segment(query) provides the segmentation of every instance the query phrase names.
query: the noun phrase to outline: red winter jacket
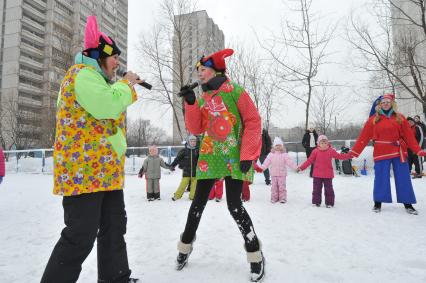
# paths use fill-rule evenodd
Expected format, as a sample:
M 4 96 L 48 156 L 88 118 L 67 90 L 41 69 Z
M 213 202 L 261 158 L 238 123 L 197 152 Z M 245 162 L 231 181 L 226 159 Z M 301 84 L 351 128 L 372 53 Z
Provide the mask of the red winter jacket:
M 5 176 L 5 160 L 3 151 L 0 147 L 0 176 L 3 177 Z
M 374 123 L 375 116 L 370 117 L 365 124 L 363 129 L 354 146 L 350 152 L 357 158 L 372 139 L 374 143 L 374 149 L 373 156 L 375 161 L 376 161 L 400 157 L 401 161 L 405 162 L 407 155 L 407 147 L 417 154 L 422 151 L 417 142 L 408 122 L 404 116 L 400 114 L 392 114 L 389 118 L 385 115 L 380 115 L 380 119 L 378 122 Z M 399 115 L 402 121 L 400 125 L 396 119 L 397 115 Z
M 332 158 L 343 160 L 350 159 L 351 157 L 350 153 L 344 154 L 338 153 L 335 149 L 329 146 L 329 148 L 325 150 L 321 150 L 318 146 L 311 154 L 309 158 L 299 167 L 302 171 L 314 162 L 313 177 L 322 178 L 334 178 L 334 171 L 332 165 Z

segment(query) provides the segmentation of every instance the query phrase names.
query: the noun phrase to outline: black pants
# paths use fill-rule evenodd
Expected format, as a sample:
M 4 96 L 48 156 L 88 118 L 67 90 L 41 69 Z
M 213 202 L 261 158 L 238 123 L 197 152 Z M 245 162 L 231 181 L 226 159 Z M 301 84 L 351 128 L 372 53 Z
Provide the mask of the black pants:
M 264 176 L 265 178 L 265 182 L 270 182 L 271 180 L 270 181 L 270 176 L 269 169 L 267 169 L 263 171 Z M 267 155 L 260 155 L 259 159 L 262 164 L 263 164 L 264 160 L 266 159 Z
M 241 199 L 242 187 L 243 182 L 240 180 L 236 180 L 229 177 L 225 177 L 226 193 L 226 197 L 228 209 L 231 215 L 237 223 L 238 227 L 241 232 L 245 242 L 246 250 L 249 252 L 254 252 L 259 250 L 259 242 L 249 215 L 243 206 Z M 182 242 L 188 244 L 192 242 L 194 238 L 200 222 L 202 214 L 208 200 L 209 194 L 214 184 L 215 180 L 213 179 L 207 179 L 205 180 L 198 180 L 194 199 L 189 210 L 185 229 L 182 235 Z
M 305 148 L 307 157 L 308 159 L 315 148 L 307 147 L 306 150 Z M 310 167 L 310 177 L 312 177 L 313 173 L 314 163 L 312 163 Z
M 421 157 L 415 154 L 410 150 L 408 150 L 408 157 L 409 167 L 410 173 L 411 173 L 413 162 L 415 167 L 415 171 L 418 175 L 422 174 L 423 169 Z
M 124 238 L 126 231 L 127 218 L 124 203 L 123 190 L 118 191 L 102 192 L 78 195 L 79 196 L 68 196 L 63 198 L 64 220 L 66 227 L 62 230 L 60 238 L 53 250 L 41 280 L 42 283 L 67 283 L 76 282 L 81 271 L 81 265 L 92 250 L 95 240 L 97 240 L 98 282 L 119 283 L 127 283 L 131 272 L 128 265 L 126 245 Z

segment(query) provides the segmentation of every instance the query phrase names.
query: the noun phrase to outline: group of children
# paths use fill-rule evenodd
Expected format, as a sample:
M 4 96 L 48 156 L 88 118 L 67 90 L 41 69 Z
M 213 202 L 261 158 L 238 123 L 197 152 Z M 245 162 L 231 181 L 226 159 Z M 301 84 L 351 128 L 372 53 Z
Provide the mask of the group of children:
M 320 208 L 322 200 L 322 189 L 324 186 L 325 203 L 326 207 L 330 208 L 334 206 L 335 198 L 332 181 L 334 177 L 334 171 L 332 165 L 332 159 L 346 160 L 353 157 L 348 153 L 338 153 L 330 144 L 325 134 L 318 137 L 318 146 L 304 163 L 298 166 L 294 163 L 285 149 L 283 141 L 277 137 L 274 140 L 272 149 L 262 164 L 253 163 L 254 169 L 258 172 L 262 172 L 269 168 L 272 182 L 271 193 L 271 203 L 287 203 L 286 179 L 287 175 L 287 167 L 298 172 L 302 171 L 313 164 L 313 182 L 312 205 Z M 185 148 L 180 151 L 174 161 L 170 164 L 165 163 L 162 158 L 158 156 L 158 149 L 154 146 L 149 147 L 149 155 L 145 160 L 139 174 L 140 179 L 145 175 L 146 183 L 147 198 L 149 201 L 160 200 L 160 187 L 161 167 L 174 171 L 177 165 L 183 172 L 183 176 L 181 182 L 172 198 L 173 201 L 180 199 L 189 185 L 190 189 L 189 199 L 192 200 L 195 194 L 196 180 L 195 175 L 198 156 L 198 150 L 196 146 L 197 141 L 196 137 L 191 135 L 188 138 Z M 218 179 L 215 183 L 210 193 L 209 198 L 211 200 L 222 201 L 224 179 Z M 250 195 L 249 182 L 243 182 L 242 201 L 250 201 Z

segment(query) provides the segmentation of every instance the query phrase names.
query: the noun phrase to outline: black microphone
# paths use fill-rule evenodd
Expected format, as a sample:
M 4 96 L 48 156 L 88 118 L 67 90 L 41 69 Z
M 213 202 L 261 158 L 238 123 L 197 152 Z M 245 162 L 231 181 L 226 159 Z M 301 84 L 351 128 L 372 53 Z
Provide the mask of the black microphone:
M 199 85 L 199 82 L 195 82 L 190 85 L 185 86 L 181 88 L 181 91 L 177 94 L 180 98 L 181 97 L 183 96 L 182 91 L 186 90 L 191 89 L 191 90 L 195 88 Z
M 144 81 L 145 82 L 138 83 L 138 84 L 147 89 L 150 90 L 152 89 L 152 85 Z M 127 72 L 121 69 L 118 69 L 117 71 L 117 75 L 122 76 L 120 77 L 124 77 L 127 73 Z

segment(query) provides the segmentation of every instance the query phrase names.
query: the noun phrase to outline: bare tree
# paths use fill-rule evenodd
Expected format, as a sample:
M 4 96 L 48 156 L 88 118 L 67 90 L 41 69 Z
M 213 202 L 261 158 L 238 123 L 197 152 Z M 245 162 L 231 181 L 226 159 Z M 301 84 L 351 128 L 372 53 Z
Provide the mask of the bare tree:
M 191 13 L 195 10 L 195 6 L 191 0 L 163 0 L 161 7 L 161 15 L 149 35 L 142 35 L 137 49 L 140 56 L 139 62 L 148 70 L 147 75 L 156 87 L 151 94 L 146 96 L 148 100 L 155 101 L 172 109 L 174 118 L 177 122 L 178 131 L 183 140 L 185 129 L 185 125 L 181 124 L 179 117 L 184 115 L 183 100 L 176 95 L 180 88 L 190 82 L 194 69 L 194 58 L 187 58 L 185 55 L 185 50 L 191 47 L 191 25 L 190 18 L 179 16 Z
M 323 86 L 320 93 L 314 96 L 312 107 L 313 113 L 313 118 L 315 125 L 315 127 L 319 129 L 322 134 L 328 134 L 331 129 L 332 123 L 335 122 L 334 129 L 335 131 L 337 128 L 337 117 L 338 113 L 344 109 L 344 106 L 338 102 L 336 92 L 332 92 L 327 86 Z
M 8 97 L 3 105 L 2 116 L 2 136 L 2 142 L 5 149 L 9 149 L 13 148 L 20 149 L 27 149 L 36 146 L 36 140 L 40 139 L 42 130 L 40 126 L 41 120 L 40 116 L 33 112 L 34 108 L 25 106 L 25 101 L 18 102 L 18 97 Z
M 129 146 L 147 146 L 151 144 L 158 144 L 162 141 L 166 140 L 167 138 L 165 131 L 160 128 L 151 125 L 150 121 L 139 118 L 135 120 L 128 120 L 127 133 L 128 142 Z
M 273 107 L 272 107 L 275 96 L 277 92 L 277 84 L 275 81 L 275 77 L 271 75 L 265 60 L 262 60 L 258 53 L 252 48 L 248 48 L 241 44 L 236 44 L 233 47 L 235 54 L 230 60 L 227 66 L 227 71 L 231 79 L 246 90 L 253 99 L 255 105 L 262 117 L 264 128 L 269 129 Z
M 300 14 L 300 22 L 294 23 L 288 21 L 284 21 L 279 35 L 273 35 L 270 39 L 259 41 L 264 50 L 270 55 L 272 62 L 276 67 L 276 72 L 277 80 L 282 82 L 278 87 L 280 92 L 289 95 L 298 101 L 302 102 L 305 106 L 305 127 L 308 126 L 312 98 L 315 88 L 326 83 L 319 80 L 318 74 L 322 66 L 328 63 L 326 60 L 330 54 L 326 53 L 326 49 L 332 38 L 337 25 L 331 24 L 327 26 L 320 22 L 320 17 L 311 11 L 312 0 L 298 0 L 292 2 L 297 3 L 297 8 L 292 9 L 293 12 Z
M 399 99 L 406 99 L 415 100 L 421 103 L 423 107 L 423 112 L 426 116 L 426 87 L 424 79 L 426 72 L 426 63 L 424 50 L 426 46 L 426 21 L 425 0 L 407 0 L 403 1 L 389 0 L 376 0 L 371 10 L 376 19 L 377 24 L 374 30 L 360 18 L 351 17 L 351 31 L 348 32 L 348 39 L 364 60 L 358 65 L 361 69 L 373 73 L 377 77 L 386 78 L 388 83 L 383 86 L 382 93 L 385 91 L 391 91 L 397 94 Z M 400 96 L 401 92 L 408 95 Z

